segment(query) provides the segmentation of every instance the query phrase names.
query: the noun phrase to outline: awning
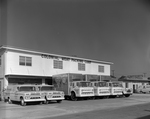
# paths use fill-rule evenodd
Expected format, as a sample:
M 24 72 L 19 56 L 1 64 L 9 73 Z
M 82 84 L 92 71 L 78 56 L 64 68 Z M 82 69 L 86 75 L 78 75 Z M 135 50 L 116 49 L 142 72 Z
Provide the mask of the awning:
M 6 78 L 29 78 L 33 79 L 31 78 L 35 79 L 36 78 L 37 79 L 38 78 L 42 79 L 40 78 L 51 78 L 53 76 L 44 76 L 30 75 L 5 75 Z

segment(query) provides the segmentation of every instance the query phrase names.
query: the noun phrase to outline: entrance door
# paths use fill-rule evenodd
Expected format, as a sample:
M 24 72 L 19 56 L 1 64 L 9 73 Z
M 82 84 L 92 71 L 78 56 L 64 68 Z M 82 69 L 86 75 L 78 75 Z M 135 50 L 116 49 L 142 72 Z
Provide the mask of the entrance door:
M 135 84 L 133 84 L 133 93 L 135 93 Z
M 2 81 L 0 81 L 0 102 L 2 98 Z

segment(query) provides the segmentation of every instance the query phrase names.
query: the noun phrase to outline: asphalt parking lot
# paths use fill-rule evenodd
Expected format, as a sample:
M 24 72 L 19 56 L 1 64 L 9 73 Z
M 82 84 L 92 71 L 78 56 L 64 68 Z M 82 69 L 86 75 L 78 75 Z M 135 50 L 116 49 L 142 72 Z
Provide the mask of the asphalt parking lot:
M 34 119 L 50 117 L 55 117 L 63 115 L 75 114 L 84 112 L 100 110 L 116 109 L 129 106 L 143 104 L 150 103 L 150 94 L 133 94 L 133 95 L 127 98 L 119 98 L 103 99 L 91 100 L 73 101 L 65 100 L 60 103 L 53 102 L 49 104 L 45 105 L 46 104 L 41 105 L 37 104 L 29 104 L 26 106 L 20 106 L 19 103 L 9 104 L 2 101 L 0 101 L 0 119 Z

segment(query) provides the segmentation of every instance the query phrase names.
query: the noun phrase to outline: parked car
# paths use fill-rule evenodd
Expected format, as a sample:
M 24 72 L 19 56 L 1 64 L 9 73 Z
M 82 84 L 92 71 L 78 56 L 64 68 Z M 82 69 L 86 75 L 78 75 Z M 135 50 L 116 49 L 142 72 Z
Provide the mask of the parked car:
M 66 98 L 64 98 L 64 92 L 62 91 L 56 91 L 53 85 L 37 85 L 38 89 L 41 93 L 44 93 L 45 101 L 46 105 L 47 104 L 51 101 L 57 101 L 59 103 Z
M 39 102 L 41 103 L 45 101 L 45 98 L 43 93 L 39 91 L 36 90 L 36 86 L 34 85 L 11 85 L 9 86 L 8 86 L 6 90 L 4 92 L 4 101 L 10 103 L 12 103 L 12 101 L 16 101 L 21 102 L 19 103 L 23 106 L 25 106 L 27 102 Z
M 150 85 L 142 85 L 138 87 L 137 92 L 140 93 L 150 93 Z

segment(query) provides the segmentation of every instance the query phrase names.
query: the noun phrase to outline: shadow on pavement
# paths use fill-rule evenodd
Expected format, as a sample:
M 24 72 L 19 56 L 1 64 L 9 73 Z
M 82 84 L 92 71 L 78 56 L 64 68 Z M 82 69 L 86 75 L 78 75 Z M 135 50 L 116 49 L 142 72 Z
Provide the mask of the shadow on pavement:
M 135 119 L 150 119 L 150 115 L 146 116 L 137 118 Z
M 150 115 L 147 115 L 147 116 L 136 118 L 137 119 L 150 119 Z M 143 110 L 149 112 L 150 112 L 150 110 Z

